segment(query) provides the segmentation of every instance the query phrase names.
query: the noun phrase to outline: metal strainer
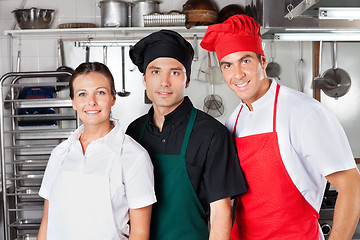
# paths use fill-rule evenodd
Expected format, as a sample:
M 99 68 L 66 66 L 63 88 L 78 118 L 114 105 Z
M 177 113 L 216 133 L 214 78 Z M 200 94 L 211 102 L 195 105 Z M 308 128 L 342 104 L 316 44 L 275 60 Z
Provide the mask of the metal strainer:
M 224 112 L 224 106 L 222 98 L 219 95 L 215 94 L 215 89 L 214 84 L 216 84 L 223 76 L 222 74 L 219 66 L 211 64 L 211 56 L 209 51 L 208 53 L 208 69 L 205 71 L 205 75 L 206 81 L 210 83 L 211 87 L 211 94 L 207 96 L 204 100 L 204 103 L 203 110 L 210 115 L 214 117 L 218 117 L 222 115 Z M 215 58 L 214 54 L 213 55 Z

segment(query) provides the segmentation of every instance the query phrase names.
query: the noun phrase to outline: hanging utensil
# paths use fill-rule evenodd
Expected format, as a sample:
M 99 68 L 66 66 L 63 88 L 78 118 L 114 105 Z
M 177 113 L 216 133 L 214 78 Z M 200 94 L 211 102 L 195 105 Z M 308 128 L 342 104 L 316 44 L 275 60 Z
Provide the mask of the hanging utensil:
M 214 117 L 218 117 L 222 115 L 224 112 L 224 106 L 222 98 L 219 95 L 215 94 L 215 89 L 214 84 L 218 81 L 219 75 L 219 71 L 222 76 L 220 69 L 221 68 L 217 69 L 218 67 L 217 65 L 213 66 L 212 64 L 210 52 L 208 52 L 208 69 L 205 74 L 205 79 L 206 77 L 207 82 L 209 82 L 211 87 L 211 94 L 207 96 L 204 100 L 204 103 L 203 110 L 210 115 Z M 214 53 L 213 54 L 213 55 L 216 60 Z
M 106 65 L 107 65 L 107 46 L 103 46 L 103 64 Z
M 279 64 L 276 62 L 275 61 L 275 45 L 274 41 L 271 41 L 270 45 L 270 49 L 271 61 L 267 66 L 266 71 L 267 76 L 273 78 L 277 78 L 279 81 L 280 79 L 280 77 L 279 76 L 281 72 L 281 68 Z
M 195 33 L 193 36 L 193 42 L 194 54 L 193 61 L 198 61 L 198 45 L 197 36 Z
M 212 58 L 209 51 L 208 54 L 208 67 L 205 71 L 205 77 L 206 81 L 212 84 L 217 84 L 224 83 L 225 81 L 222 73 L 220 67 L 217 62 L 215 52 L 212 52 L 213 57 Z
M 86 46 L 85 49 L 85 62 L 89 62 L 90 56 L 90 46 Z
M 129 61 L 129 71 L 132 72 L 136 70 L 136 65 L 131 61 Z M 129 48 L 130 49 L 134 46 L 130 45 Z
M 349 75 L 346 71 L 342 69 L 337 67 L 337 55 L 336 42 L 331 42 L 332 48 L 332 68 L 331 68 L 324 72 L 322 76 L 327 86 L 327 87 L 323 89 L 324 93 L 328 96 L 337 99 L 340 97 L 345 95 L 349 90 L 351 86 L 351 79 Z
M 300 58 L 297 63 L 296 67 L 297 71 L 297 78 L 298 88 L 300 92 L 304 92 L 304 84 L 305 86 L 304 78 L 304 74 L 306 66 L 305 60 L 303 58 L 303 42 L 301 41 L 299 42 Z
M 321 72 L 322 58 L 322 49 L 323 45 L 322 41 L 320 41 L 319 45 L 319 49 L 318 66 L 318 71 L 317 75 L 313 80 L 312 84 L 312 88 L 319 89 L 323 89 L 325 86 L 324 80 L 321 76 Z
M 122 90 L 119 92 L 116 93 L 121 97 L 125 97 L 130 95 L 130 92 L 127 92 L 125 89 L 125 46 L 121 46 L 121 53 L 122 69 Z
M 69 82 L 71 76 L 74 71 L 75 70 L 65 65 L 65 59 L 64 50 L 63 41 L 64 40 L 60 39 L 58 41 L 58 69 L 57 67 L 56 71 L 71 73 L 69 75 L 59 76 L 57 78 L 58 81 L 61 82 Z M 57 90 L 61 90 L 67 88 L 68 86 L 63 87 L 58 86 L 57 89 Z

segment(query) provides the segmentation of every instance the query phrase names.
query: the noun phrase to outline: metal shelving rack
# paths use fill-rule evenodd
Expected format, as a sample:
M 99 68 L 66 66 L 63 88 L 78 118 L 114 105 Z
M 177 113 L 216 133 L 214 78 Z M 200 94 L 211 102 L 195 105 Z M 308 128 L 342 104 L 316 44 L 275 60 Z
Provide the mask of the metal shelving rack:
M 0 81 L 0 98 L 2 101 L 0 109 L 1 145 L 1 164 L 3 196 L 4 226 L 6 240 L 19 239 L 35 239 L 40 225 L 43 208 L 43 199 L 38 196 L 38 192 L 40 187 L 43 175 L 48 159 L 53 148 L 70 135 L 79 125 L 80 121 L 72 107 L 71 101 L 67 95 L 63 97 L 68 89 L 68 82 L 62 82 L 50 81 L 57 78 L 71 75 L 70 73 L 54 71 L 43 71 L 41 72 L 18 72 L 8 73 L 3 76 Z M 18 99 L 16 94 L 21 89 L 25 87 L 39 87 L 42 86 L 49 86 L 55 88 L 55 93 L 53 98 L 31 99 Z M 51 108 L 55 109 L 55 114 L 36 114 L 22 115 L 18 113 L 18 109 L 28 109 L 31 108 Z M 56 124 L 49 126 L 42 125 L 34 126 L 19 126 L 19 121 L 56 121 Z M 35 83 L 30 79 L 41 79 L 40 83 Z

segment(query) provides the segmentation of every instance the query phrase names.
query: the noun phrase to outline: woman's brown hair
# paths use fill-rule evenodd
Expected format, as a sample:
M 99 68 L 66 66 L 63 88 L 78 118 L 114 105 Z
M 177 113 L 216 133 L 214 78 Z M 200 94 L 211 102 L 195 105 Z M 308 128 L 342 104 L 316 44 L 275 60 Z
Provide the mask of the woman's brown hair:
M 113 76 L 107 66 L 101 63 L 97 62 L 84 62 L 77 67 L 71 77 L 69 83 L 70 91 L 69 95 L 72 100 L 74 98 L 74 94 L 73 83 L 76 78 L 81 75 L 86 74 L 93 72 L 97 72 L 102 74 L 103 75 L 108 79 L 110 86 L 111 95 L 113 96 L 116 95 L 114 80 Z

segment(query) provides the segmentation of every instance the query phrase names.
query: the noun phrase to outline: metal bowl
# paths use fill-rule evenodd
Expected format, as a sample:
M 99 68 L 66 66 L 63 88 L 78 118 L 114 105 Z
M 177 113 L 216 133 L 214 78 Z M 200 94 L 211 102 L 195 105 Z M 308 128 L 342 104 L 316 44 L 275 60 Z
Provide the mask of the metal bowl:
M 55 10 L 51 9 L 45 9 L 31 8 L 29 9 L 21 9 L 13 10 L 12 12 L 18 24 L 21 29 L 43 29 L 50 28 L 51 23 L 54 15 Z

